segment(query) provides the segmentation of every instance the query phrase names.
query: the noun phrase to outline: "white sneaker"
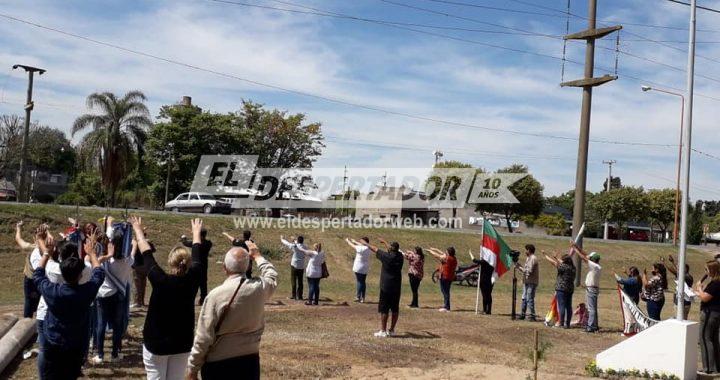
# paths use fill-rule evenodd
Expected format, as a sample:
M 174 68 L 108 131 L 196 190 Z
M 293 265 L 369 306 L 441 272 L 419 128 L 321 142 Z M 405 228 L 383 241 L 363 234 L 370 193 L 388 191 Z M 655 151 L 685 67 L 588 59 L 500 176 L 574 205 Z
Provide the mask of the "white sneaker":
M 95 356 L 94 356 L 90 359 L 90 363 L 94 365 L 98 365 L 103 363 L 104 360 L 97 355 Z
M 384 338 L 388 336 L 388 333 L 386 331 L 382 331 L 382 330 L 375 333 L 374 334 L 375 337 L 380 338 Z
M 437 311 L 442 312 L 448 312 L 448 310 L 444 308 L 441 308 Z

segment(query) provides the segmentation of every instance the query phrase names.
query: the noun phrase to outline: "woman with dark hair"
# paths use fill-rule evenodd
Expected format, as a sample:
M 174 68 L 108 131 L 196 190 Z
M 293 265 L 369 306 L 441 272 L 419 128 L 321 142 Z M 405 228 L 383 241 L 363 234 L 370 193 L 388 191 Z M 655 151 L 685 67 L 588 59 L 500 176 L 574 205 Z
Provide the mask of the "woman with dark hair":
M 16 225 L 15 240 L 21 250 L 27 252 L 24 265 L 24 281 L 23 285 L 24 295 L 24 309 L 23 314 L 24 318 L 32 318 L 38 307 L 41 298 L 39 293 L 32 278 L 33 272 L 37 266 L 41 258 L 41 254 L 37 246 L 36 242 L 30 243 L 25 240 L 21 237 L 23 221 L 19 221 Z M 36 228 L 36 236 L 42 232 L 47 231 L 47 225 L 42 224 Z
M 664 275 L 665 271 L 665 267 L 660 263 L 655 263 L 651 272 L 651 277 L 648 277 L 647 270 L 644 271 L 642 278 L 643 289 L 641 298 L 646 302 L 647 311 L 650 318 L 654 320 L 661 320 L 661 312 L 665 302 L 664 290 L 667 288 L 667 280 Z
M 638 268 L 634 266 L 630 266 L 625 273 L 627 277 L 623 278 L 615 274 L 617 282 L 621 285 L 624 292 L 635 304 L 639 304 L 640 294 L 642 287 L 642 279 Z
M 306 273 L 309 291 L 308 301 L 304 304 L 309 306 L 312 305 L 316 306 L 319 304 L 320 284 L 323 272 L 322 265 L 325 261 L 325 254 L 322 250 L 321 243 L 314 243 L 314 250 L 309 250 L 298 246 L 298 249 L 310 257 L 307 264 Z
M 701 352 L 703 368 L 702 373 L 709 374 L 720 372 L 720 341 L 719 337 L 720 329 L 720 265 L 717 261 L 713 260 L 706 263 L 706 271 L 710 282 L 704 287 L 700 281 L 696 286 L 696 293 L 701 301 Z
M 353 248 L 355 252 L 355 256 L 353 264 L 353 269 L 356 279 L 356 293 L 355 302 L 364 303 L 366 294 L 366 280 L 370 265 L 369 260 L 372 253 L 368 247 L 355 240 L 347 237 L 345 240 L 348 245 Z M 365 243 L 369 243 L 369 238 L 363 236 L 360 240 Z
M 557 268 L 557 273 L 555 290 L 559 316 L 559 325 L 564 328 L 570 328 L 573 311 L 572 306 L 572 298 L 574 290 L 574 282 L 576 271 L 571 255 L 564 255 L 559 260 L 556 253 L 551 258 L 543 251 L 544 257 L 553 265 Z
M 441 263 L 440 274 L 440 287 L 444 300 L 444 306 L 438 310 L 444 312 L 450 312 L 450 292 L 452 283 L 455 279 L 455 273 L 457 266 L 457 260 L 455 256 L 455 247 L 448 247 L 445 253 L 435 248 L 428 248 L 427 251 L 437 259 Z
M 184 246 L 175 247 L 170 251 L 167 261 L 168 271 L 164 270 L 156 261 L 153 254 L 155 250 L 145 237 L 142 221 L 139 217 L 131 217 L 129 221 L 132 225 L 139 254 L 136 259 L 147 271 L 147 276 L 152 288 L 143 330 L 143 360 L 148 380 L 179 379 L 184 377 L 194 337 L 195 311 L 195 297 L 201 281 L 201 238 L 202 222 L 199 218 L 191 220 L 192 240 L 191 254 Z
M 408 261 L 409 268 L 408 271 L 408 276 L 412 294 L 412 300 L 408 307 L 415 308 L 419 308 L 418 297 L 418 290 L 424 274 L 424 261 L 425 257 L 422 248 L 416 245 L 414 251 L 408 250 L 403 253 L 404 258 Z

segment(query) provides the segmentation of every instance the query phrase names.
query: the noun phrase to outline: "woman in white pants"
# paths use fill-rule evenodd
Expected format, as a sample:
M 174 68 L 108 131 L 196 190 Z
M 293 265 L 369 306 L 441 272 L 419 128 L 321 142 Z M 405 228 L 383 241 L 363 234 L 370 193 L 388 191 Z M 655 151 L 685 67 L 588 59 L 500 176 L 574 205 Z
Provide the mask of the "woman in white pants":
M 178 247 L 172 250 L 168 256 L 168 273 L 160 267 L 153 256 L 154 249 L 145 238 L 140 218 L 130 218 L 137 241 L 137 248 L 143 254 L 136 258 L 136 265 L 145 265 L 152 290 L 143 331 L 143 358 L 148 380 L 183 379 L 185 375 L 189 354 L 193 344 L 195 316 L 195 298 L 200 282 L 200 232 L 203 224 L 198 218 L 192 221 L 193 242 L 191 255 L 185 247 Z

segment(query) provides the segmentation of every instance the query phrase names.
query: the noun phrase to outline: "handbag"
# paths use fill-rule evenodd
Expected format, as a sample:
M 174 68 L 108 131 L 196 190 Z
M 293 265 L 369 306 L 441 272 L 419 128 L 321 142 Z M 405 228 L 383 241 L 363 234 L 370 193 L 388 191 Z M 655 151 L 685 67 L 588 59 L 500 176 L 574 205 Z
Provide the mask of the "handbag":
M 323 262 L 321 266 L 321 272 L 322 270 L 321 278 L 328 278 L 330 275 L 327 267 L 326 262 Z

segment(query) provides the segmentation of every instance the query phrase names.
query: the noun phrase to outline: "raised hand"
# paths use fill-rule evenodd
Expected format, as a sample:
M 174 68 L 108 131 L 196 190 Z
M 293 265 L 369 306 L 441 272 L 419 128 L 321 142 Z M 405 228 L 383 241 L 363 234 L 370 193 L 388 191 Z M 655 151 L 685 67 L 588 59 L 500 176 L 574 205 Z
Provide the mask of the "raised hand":
M 19 220 L 16 224 L 16 229 L 21 229 L 21 228 L 24 223 L 22 220 Z
M 191 220 L 191 227 L 193 238 L 193 244 L 202 242 L 201 241 L 201 232 L 203 225 L 203 224 L 202 220 L 198 218 L 195 218 Z
M 260 256 L 260 250 L 258 246 L 253 242 L 250 240 L 248 240 L 244 242 L 248 248 L 248 252 L 251 259 L 255 259 L 256 257 Z

